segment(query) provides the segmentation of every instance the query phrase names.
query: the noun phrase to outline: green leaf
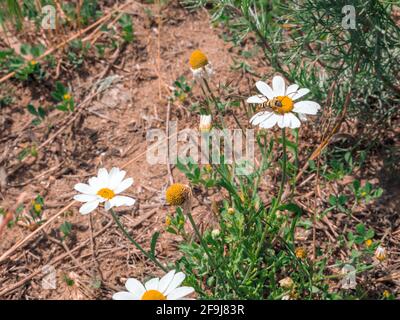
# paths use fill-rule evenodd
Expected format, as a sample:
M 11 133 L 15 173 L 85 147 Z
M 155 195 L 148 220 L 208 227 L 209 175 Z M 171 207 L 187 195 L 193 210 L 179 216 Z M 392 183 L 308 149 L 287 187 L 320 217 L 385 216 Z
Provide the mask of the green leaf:
M 365 234 L 365 238 L 368 239 L 372 239 L 374 237 L 374 233 L 375 234 L 373 229 L 369 229 Z
M 155 257 L 155 252 L 156 244 L 160 234 L 159 232 L 155 232 L 152 237 L 151 241 L 150 250 L 150 255 L 153 257 Z
M 65 112 L 69 111 L 68 107 L 66 105 L 62 104 L 61 105 L 57 105 L 56 107 L 57 109 Z
M 34 106 L 32 104 L 28 104 L 27 108 L 29 112 L 33 115 L 38 116 L 38 113 Z
M 64 237 L 68 237 L 72 229 L 72 224 L 70 222 L 66 221 L 60 226 L 60 230 L 64 235 Z
M 44 110 L 45 109 L 39 106 L 37 112 L 38 110 L 38 116 L 43 119 L 44 119 L 46 115 L 46 111 Z
M 361 223 L 356 226 L 356 230 L 359 235 L 365 235 L 366 231 L 365 225 Z
M 40 125 L 42 121 L 40 120 L 42 119 L 36 118 L 31 121 L 32 125 L 36 126 Z
M 287 203 L 289 204 L 282 205 L 278 207 L 278 210 L 284 211 L 282 210 L 287 210 L 296 214 L 297 215 L 301 215 L 302 213 L 302 209 L 297 205 L 293 203 Z

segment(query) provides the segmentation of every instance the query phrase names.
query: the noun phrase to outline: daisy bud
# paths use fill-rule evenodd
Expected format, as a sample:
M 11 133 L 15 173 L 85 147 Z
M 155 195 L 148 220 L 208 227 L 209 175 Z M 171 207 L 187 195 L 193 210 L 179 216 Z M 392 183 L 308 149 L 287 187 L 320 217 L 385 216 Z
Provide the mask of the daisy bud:
M 220 234 L 220 230 L 219 229 L 216 229 L 212 230 L 211 234 L 213 239 L 217 238 L 217 236 L 218 238 Z
M 71 94 L 67 93 L 63 95 L 63 99 L 66 101 L 67 101 L 71 100 L 72 96 L 71 98 Z
M 168 187 L 166 191 L 166 200 L 169 205 L 178 206 L 180 206 L 186 203 L 189 199 L 191 195 L 191 190 L 189 186 L 179 183 L 175 183 Z
M 235 209 L 231 207 L 230 207 L 227 212 L 228 212 L 229 215 L 233 215 L 235 213 Z
M 38 203 L 34 203 L 33 207 L 35 211 L 35 212 L 40 213 L 42 210 L 42 205 Z
M 295 254 L 298 259 L 305 259 L 307 255 L 306 249 L 303 247 L 299 247 L 295 249 Z
M 341 270 L 341 274 L 344 276 L 341 282 L 341 288 L 344 289 L 348 290 L 351 289 L 355 289 L 357 285 L 356 278 L 356 269 L 351 265 L 345 265 Z
M 293 287 L 294 285 L 294 283 L 292 279 L 293 278 L 288 277 L 281 279 L 279 282 L 280 286 L 285 289 L 289 289 Z
M 365 242 L 365 245 L 368 247 L 370 247 L 372 244 L 373 243 L 371 239 L 367 239 Z
M 381 246 L 378 246 L 375 252 L 375 258 L 381 262 L 385 260 L 387 257 L 387 253 L 385 248 Z
M 212 125 L 212 116 L 210 115 L 201 115 L 200 118 L 200 123 L 199 128 L 200 132 L 201 132 L 205 133 L 210 132 Z

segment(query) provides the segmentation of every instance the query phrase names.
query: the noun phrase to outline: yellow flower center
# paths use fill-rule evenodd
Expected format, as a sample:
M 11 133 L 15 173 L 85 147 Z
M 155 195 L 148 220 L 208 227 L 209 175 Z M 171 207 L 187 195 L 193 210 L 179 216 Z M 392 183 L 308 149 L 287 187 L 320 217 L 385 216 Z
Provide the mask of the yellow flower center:
M 36 65 L 37 64 L 36 60 L 31 60 L 30 63 L 32 66 Z
M 208 60 L 206 56 L 203 52 L 199 50 L 194 50 L 196 51 L 193 51 L 189 59 L 189 63 L 192 69 L 198 69 L 203 67 L 207 65 L 208 64 Z
M 166 191 L 166 200 L 168 204 L 177 206 L 182 205 L 189 199 L 191 192 L 190 188 L 186 185 L 179 183 L 175 183 L 168 187 Z
M 101 196 L 101 197 L 106 199 L 108 200 L 112 199 L 115 195 L 114 191 L 110 190 L 112 189 L 105 188 L 100 189 L 97 193 L 97 195 Z
M 279 96 L 275 98 L 274 98 L 270 105 L 273 110 L 274 111 L 278 113 L 283 115 L 284 114 L 292 111 L 294 107 L 294 105 L 293 101 L 290 97 L 286 96 Z
M 145 292 L 141 298 L 141 300 L 166 300 L 166 297 L 160 292 L 156 290 L 149 290 Z
M 71 95 L 68 93 L 66 94 L 64 94 L 63 99 L 66 100 L 70 100 L 71 99 Z
M 365 242 L 365 244 L 368 248 L 369 247 L 372 245 L 372 240 L 371 239 L 367 239 Z

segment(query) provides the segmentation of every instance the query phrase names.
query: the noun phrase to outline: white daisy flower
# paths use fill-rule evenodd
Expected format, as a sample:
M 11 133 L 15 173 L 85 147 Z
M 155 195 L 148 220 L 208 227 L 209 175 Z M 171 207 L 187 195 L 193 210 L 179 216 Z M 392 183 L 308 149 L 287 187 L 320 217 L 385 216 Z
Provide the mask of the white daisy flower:
M 181 283 L 184 281 L 185 277 L 184 273 L 180 272 L 176 273 L 174 269 L 165 275 L 161 279 L 157 278 L 154 278 L 148 281 L 143 285 L 139 280 L 130 278 L 126 281 L 125 286 L 128 291 L 117 292 L 112 296 L 113 300 L 184 300 L 184 297 L 194 292 L 194 288 L 185 286 L 180 287 Z
M 202 132 L 208 132 L 211 130 L 212 124 L 212 116 L 210 115 L 200 115 L 200 119 L 199 130 Z
M 300 120 L 304 121 L 307 119 L 305 115 L 316 115 L 321 106 L 317 103 L 309 100 L 296 102 L 294 102 L 311 91 L 305 88 L 301 88 L 296 84 L 291 85 L 286 88 L 284 79 L 280 76 L 274 76 L 272 83 L 272 89 L 269 85 L 262 81 L 256 82 L 256 86 L 261 94 L 250 97 L 246 100 L 249 103 L 261 104 L 266 108 L 262 111 L 257 113 L 250 119 L 250 123 L 254 125 L 259 125 L 260 128 L 271 128 L 276 124 L 281 128 L 289 127 L 290 128 L 299 128 L 301 123 Z M 297 112 L 297 116 L 293 114 Z
M 81 207 L 79 211 L 82 214 L 88 214 L 97 208 L 102 202 L 107 211 L 113 207 L 124 206 L 131 206 L 135 203 L 135 199 L 125 196 L 117 195 L 124 191 L 133 184 L 133 179 L 131 178 L 124 179 L 126 172 L 115 167 L 113 167 L 109 173 L 105 168 L 99 169 L 97 177 L 93 177 L 89 179 L 88 184 L 79 183 L 74 186 L 74 189 L 82 193 L 74 196 L 75 201 L 86 202 Z
M 200 50 L 196 49 L 198 50 L 193 51 L 189 59 L 189 62 L 193 76 L 196 79 L 208 78 L 212 76 L 213 75 L 213 71 L 212 66 L 205 54 Z

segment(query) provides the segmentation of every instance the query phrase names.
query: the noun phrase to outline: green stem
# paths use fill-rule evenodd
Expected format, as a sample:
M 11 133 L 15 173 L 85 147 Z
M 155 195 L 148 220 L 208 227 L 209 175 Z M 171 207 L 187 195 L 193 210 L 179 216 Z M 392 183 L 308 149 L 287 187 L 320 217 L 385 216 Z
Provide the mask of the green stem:
M 186 213 L 193 228 L 197 237 L 199 238 L 200 243 L 202 246 L 207 255 L 211 262 L 212 258 L 211 255 L 206 244 L 205 244 L 203 239 L 198 228 L 197 227 L 193 218 L 190 212 L 186 212 Z
M 270 215 L 274 214 L 279 206 L 281 201 L 282 196 L 286 180 L 287 164 L 286 141 L 286 139 L 285 128 L 282 128 L 282 142 L 283 156 L 282 173 L 282 177 L 280 187 L 278 194 L 277 199 L 271 211 Z M 256 259 L 254 260 L 253 261 L 247 271 L 243 281 L 242 284 L 246 282 L 248 277 L 249 277 L 252 270 L 253 269 L 259 255 L 264 243 L 264 239 L 265 239 L 267 234 L 269 225 L 266 222 L 262 235 L 261 240 L 258 244 L 255 255 Z
M 212 101 L 214 102 L 216 114 L 218 115 L 222 125 L 224 128 L 228 128 L 227 127 L 224 120 L 223 116 L 219 111 L 218 105 L 218 101 L 214 94 L 213 93 L 210 86 L 209 86 L 208 82 L 206 78 L 203 78 L 203 82 L 210 96 Z
M 193 228 L 197 237 L 199 238 L 200 243 L 204 250 L 207 256 L 214 268 L 221 278 L 221 279 L 225 279 L 227 277 L 224 277 L 217 265 L 215 261 L 211 255 L 208 249 L 207 245 L 204 241 L 202 236 L 189 210 L 188 209 L 186 213 Z M 234 282 L 233 281 L 233 286 L 238 289 L 238 283 L 237 285 L 236 279 L 233 278 Z M 228 276 L 228 281 L 231 282 L 231 280 Z
M 110 209 L 112 217 L 120 229 L 127 238 L 128 238 L 131 243 L 135 245 L 137 249 L 143 253 L 146 257 L 152 261 L 165 272 L 168 272 L 168 268 L 167 270 L 156 258 L 152 256 L 142 248 L 142 246 L 134 240 L 122 224 L 118 217 L 114 211 L 113 209 Z
M 206 100 L 207 104 L 208 113 L 211 115 L 212 115 L 212 110 L 210 106 L 209 99 L 208 101 L 208 96 L 201 83 L 200 82 L 200 87 Z
M 279 205 L 280 204 L 283 192 L 286 181 L 287 165 L 287 161 L 286 142 L 286 137 L 285 128 L 283 128 L 282 131 L 282 143 L 283 155 L 282 174 L 282 178 L 277 200 L 276 204 L 274 207 L 274 211 L 275 213 L 276 209 Z

